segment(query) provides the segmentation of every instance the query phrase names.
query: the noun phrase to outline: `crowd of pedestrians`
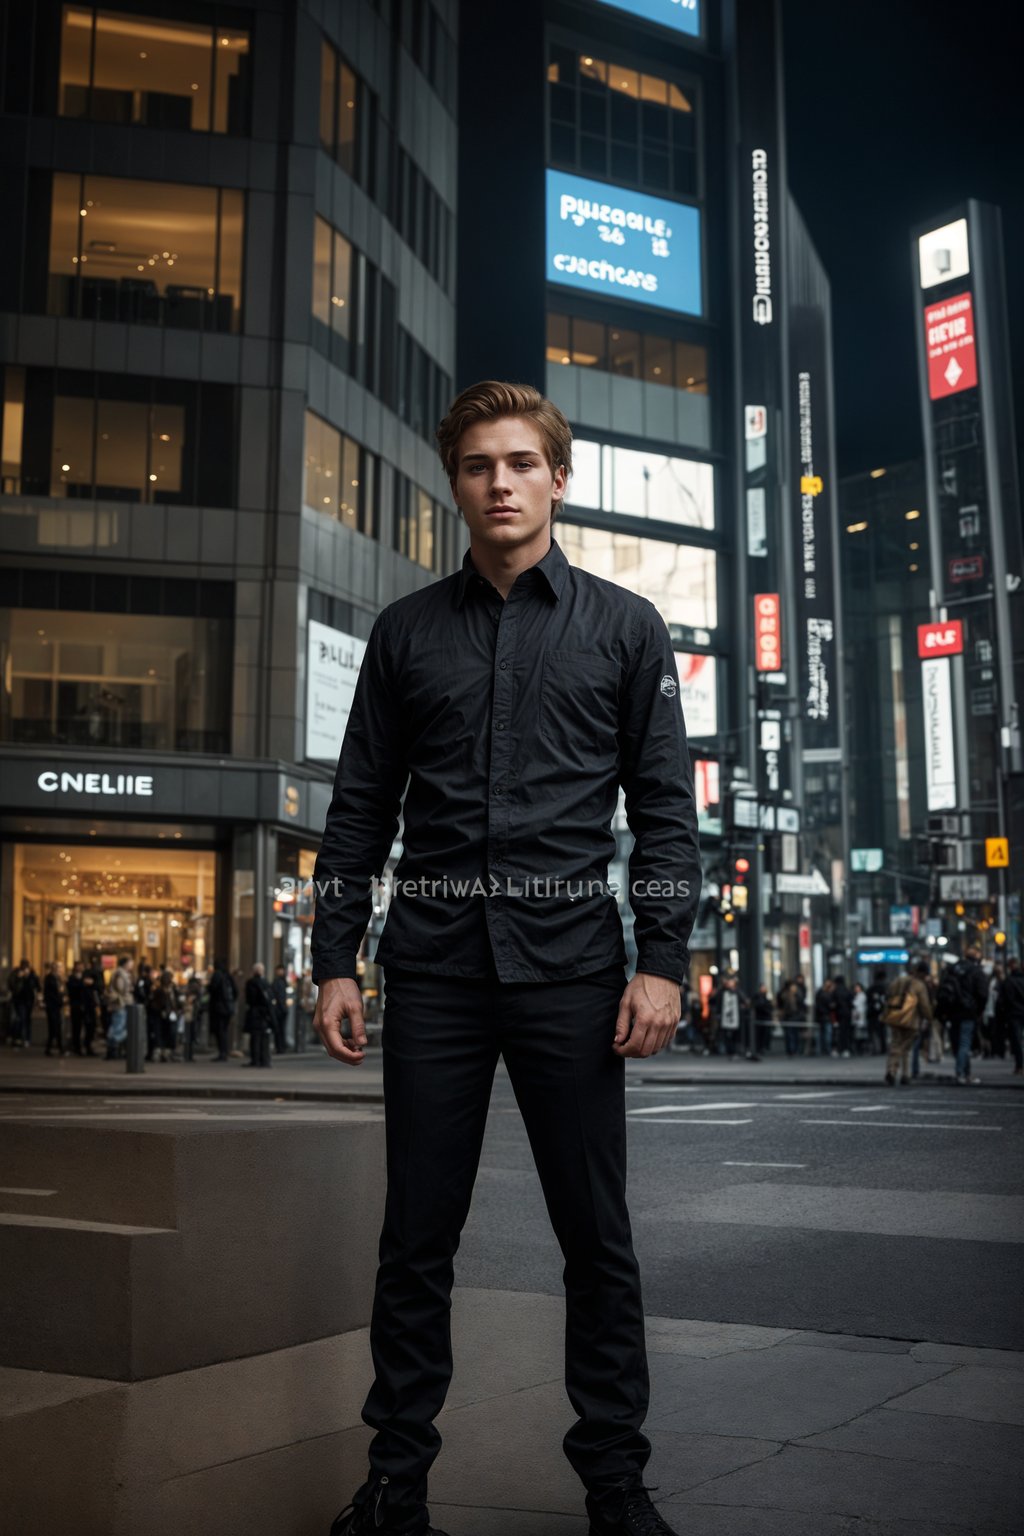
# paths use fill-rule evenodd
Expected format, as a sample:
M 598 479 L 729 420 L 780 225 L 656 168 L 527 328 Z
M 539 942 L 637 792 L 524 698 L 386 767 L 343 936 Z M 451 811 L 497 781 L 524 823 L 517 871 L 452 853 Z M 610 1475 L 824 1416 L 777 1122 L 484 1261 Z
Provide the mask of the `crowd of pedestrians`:
M 765 982 L 751 996 L 744 992 L 736 975 L 729 973 L 689 988 L 675 1047 L 695 1053 L 758 1061 L 780 1044 L 786 1057 L 811 1056 L 845 1059 L 867 1055 L 886 1058 L 885 1082 L 904 1086 L 920 1075 L 921 1059 L 936 1065 L 948 1057 L 955 1063 L 956 1083 L 966 1085 L 979 1082 L 970 1065 L 974 1057 L 1012 1058 L 1014 1075 L 1024 1075 L 1024 970 L 1017 959 L 985 969 L 978 946 L 970 946 L 959 961 L 947 963 L 936 979 L 927 960 L 919 959 L 895 977 L 880 969 L 869 984 L 849 983 L 841 973 L 825 978 L 812 994 L 802 973 L 786 979 L 773 998 Z
M 154 1063 L 192 1060 L 208 1039 L 214 1061 L 223 1062 L 243 1054 L 237 1047 L 235 1032 L 248 1038 L 250 1066 L 270 1066 L 272 1056 L 305 1049 L 312 1041 L 316 991 L 309 970 L 293 981 L 280 963 L 269 981 L 262 963 L 254 964 L 247 977 L 218 958 L 207 971 L 191 969 L 177 976 L 167 964 L 156 965 L 121 954 L 113 968 L 105 970 L 99 955 L 76 961 L 69 973 L 59 960 L 45 966 L 42 980 L 26 958 L 8 974 L 4 1036 L 9 1049 L 31 1049 L 33 1019 L 41 1005 L 46 1019 L 45 1057 L 127 1057 L 129 1006 L 140 1005 L 145 1017 L 145 1061 Z

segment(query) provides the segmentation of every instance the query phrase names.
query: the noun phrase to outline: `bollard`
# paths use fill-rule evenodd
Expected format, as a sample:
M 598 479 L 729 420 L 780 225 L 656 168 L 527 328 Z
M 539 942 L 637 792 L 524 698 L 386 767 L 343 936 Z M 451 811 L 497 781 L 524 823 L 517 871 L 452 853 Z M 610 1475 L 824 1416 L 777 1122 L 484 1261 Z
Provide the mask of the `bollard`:
M 144 1005 L 135 1003 L 130 1005 L 127 1010 L 127 1049 L 126 1070 L 128 1074 L 145 1072 L 144 1060 L 146 1052 L 146 1011 Z

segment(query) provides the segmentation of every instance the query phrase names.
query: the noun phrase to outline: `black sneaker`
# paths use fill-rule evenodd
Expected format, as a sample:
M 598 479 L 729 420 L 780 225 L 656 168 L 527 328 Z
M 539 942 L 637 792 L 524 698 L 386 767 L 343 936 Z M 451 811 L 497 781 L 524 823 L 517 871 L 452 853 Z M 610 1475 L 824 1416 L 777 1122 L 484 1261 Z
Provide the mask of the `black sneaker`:
M 590 1521 L 589 1536 L 678 1536 L 654 1507 L 647 1488 L 640 1481 L 613 1492 L 606 1493 L 599 1502 L 591 1492 L 587 1494 L 585 1502 Z
M 381 1476 L 375 1488 L 364 1484 L 353 1502 L 342 1510 L 330 1528 L 330 1536 L 445 1536 L 447 1534 L 428 1524 L 426 1510 L 418 1515 L 400 1514 L 396 1511 L 389 1515 L 387 1505 L 388 1476 Z

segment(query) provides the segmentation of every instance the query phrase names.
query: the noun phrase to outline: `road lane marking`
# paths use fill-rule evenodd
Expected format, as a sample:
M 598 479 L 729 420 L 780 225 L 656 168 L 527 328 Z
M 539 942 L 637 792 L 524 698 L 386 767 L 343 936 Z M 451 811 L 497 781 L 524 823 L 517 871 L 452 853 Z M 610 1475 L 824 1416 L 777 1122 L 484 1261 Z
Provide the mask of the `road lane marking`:
M 860 1113 L 864 1114 L 869 1113 L 883 1112 L 887 1106 L 881 1105 L 873 1105 L 869 1106 L 856 1107 L 851 1110 L 851 1113 Z
M 1000 1126 L 955 1125 L 932 1123 L 921 1125 L 910 1122 L 887 1122 L 869 1121 L 804 1119 L 801 1123 L 814 1125 L 857 1126 L 866 1128 L 935 1129 L 958 1131 L 1000 1131 L 1004 1128 Z
M 724 1101 L 707 1104 L 681 1105 L 672 1104 L 634 1109 L 628 1111 L 629 1116 L 658 1115 L 670 1112 L 674 1114 L 683 1113 L 699 1113 L 752 1108 L 759 1105 L 749 1102 Z
M 35 1197 L 45 1197 L 54 1196 L 59 1192 L 54 1189 L 43 1189 L 8 1187 L 0 1187 L 0 1195 L 9 1195 Z
M 777 1169 L 805 1169 L 808 1165 L 804 1164 L 773 1162 L 761 1162 L 730 1160 L 723 1161 L 723 1166 L 754 1167 L 759 1167 Z
M 667 1117 L 654 1118 L 640 1122 L 644 1124 L 661 1123 L 680 1125 L 742 1125 L 754 1123 L 752 1118 L 744 1119 L 695 1119 L 691 1117 L 685 1118 Z
M 838 1096 L 839 1090 L 828 1091 L 780 1093 L 775 1095 L 777 1101 L 794 1101 L 824 1099 Z

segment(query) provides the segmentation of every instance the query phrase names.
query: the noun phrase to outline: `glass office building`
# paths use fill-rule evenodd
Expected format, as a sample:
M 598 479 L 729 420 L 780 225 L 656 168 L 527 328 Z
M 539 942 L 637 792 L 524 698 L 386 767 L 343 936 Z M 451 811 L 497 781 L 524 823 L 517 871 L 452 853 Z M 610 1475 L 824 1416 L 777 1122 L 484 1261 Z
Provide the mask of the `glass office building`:
M 455 566 L 465 545 L 430 438 L 455 381 L 456 15 L 454 0 L 220 3 L 113 0 L 98 6 L 47 0 L 6 0 L 0 7 L 2 188 L 7 217 L 0 259 L 3 478 L 0 523 L 0 970 L 26 954 L 34 965 L 126 952 L 185 971 L 223 953 L 234 967 L 281 960 L 301 970 L 313 914 L 309 886 L 356 665 L 380 606 Z

